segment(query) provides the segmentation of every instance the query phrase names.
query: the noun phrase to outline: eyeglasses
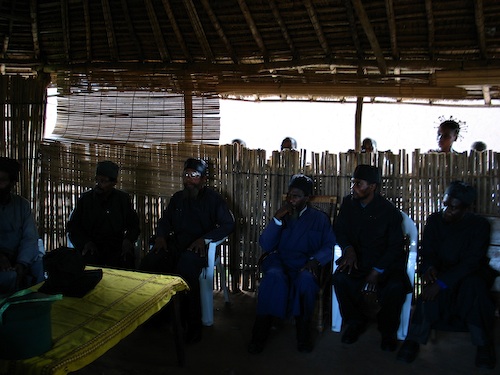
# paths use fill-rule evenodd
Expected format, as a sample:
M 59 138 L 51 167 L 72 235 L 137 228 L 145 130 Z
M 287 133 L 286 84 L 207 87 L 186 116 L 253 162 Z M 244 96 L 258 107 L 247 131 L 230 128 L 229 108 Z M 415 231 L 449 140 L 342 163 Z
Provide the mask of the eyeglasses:
M 201 177 L 201 173 L 197 171 L 193 171 L 191 172 L 184 172 L 184 177 L 197 178 Z

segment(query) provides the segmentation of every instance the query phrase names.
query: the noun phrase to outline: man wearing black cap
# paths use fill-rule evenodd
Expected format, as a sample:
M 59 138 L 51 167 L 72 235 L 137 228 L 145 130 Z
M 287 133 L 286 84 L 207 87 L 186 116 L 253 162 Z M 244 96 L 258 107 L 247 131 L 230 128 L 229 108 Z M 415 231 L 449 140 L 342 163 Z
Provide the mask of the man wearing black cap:
M 27 276 L 31 276 L 33 283 L 41 282 L 43 278 L 43 272 L 41 266 L 38 273 L 34 274 L 35 264 L 41 264 L 38 249 L 38 230 L 28 201 L 24 198 L 11 192 L 19 177 L 20 167 L 19 161 L 5 157 L 0 157 L 0 294 L 6 294 L 14 292 L 18 289 L 30 286 L 25 284 Z
M 134 245 L 140 233 L 139 220 L 136 212 L 133 208 L 129 194 L 115 188 L 117 181 L 119 166 L 111 161 L 100 161 L 96 167 L 95 185 L 93 189 L 82 194 L 69 220 L 67 228 L 70 240 L 74 247 L 82 253 L 86 264 L 111 267 L 135 269 L 135 256 Z
M 447 187 L 443 200 L 443 209 L 430 215 L 427 220 L 423 234 L 420 270 L 424 287 L 418 299 L 406 339 L 398 353 L 398 359 L 410 363 L 416 358 L 420 344 L 426 344 L 431 328 L 455 328 L 460 326 L 470 331 L 473 344 L 477 346 L 476 359 L 476 366 L 490 369 L 494 368 L 496 362 L 493 338 L 494 332 L 494 305 L 489 291 L 497 274 L 489 266 L 487 254 L 490 238 L 490 224 L 486 219 L 467 211 L 475 198 L 475 191 L 473 187 L 461 181 L 454 181 Z
M 290 180 L 286 203 L 278 209 L 260 236 L 259 242 L 265 255 L 262 265 L 264 275 L 259 288 L 257 307 L 257 317 L 253 328 L 252 339 L 248 349 L 250 353 L 257 354 L 263 351 L 274 317 L 282 319 L 292 315 L 295 319 L 297 334 L 297 349 L 301 352 L 310 352 L 314 348 L 310 335 L 310 325 L 319 288 L 316 273 L 319 266 L 328 264 L 332 260 L 335 237 L 328 217 L 322 212 L 309 205 L 308 201 L 313 191 L 313 182 L 309 177 L 302 175 L 296 175 Z
M 403 245 L 402 217 L 398 209 L 378 192 L 381 179 L 378 167 L 367 165 L 358 165 L 353 174 L 351 182 L 351 195 L 344 197 L 335 225 L 335 231 L 338 243 L 342 250 L 342 255 L 337 261 L 338 268 L 333 276 L 333 282 L 343 320 L 347 327 L 342 336 L 341 341 L 347 344 L 355 343 L 365 329 L 370 317 L 376 317 L 381 335 L 381 349 L 385 351 L 394 351 L 397 347 L 397 331 L 400 321 L 401 310 L 406 294 L 411 291 L 411 285 L 406 272 L 406 258 Z
M 207 266 L 207 245 L 211 242 L 220 240 L 229 235 L 234 229 L 234 218 L 223 197 L 217 192 L 205 186 L 208 170 L 208 164 L 202 159 L 189 158 L 184 162 L 183 176 L 184 189 L 175 193 L 171 198 L 167 207 L 158 223 L 154 245 L 150 252 L 143 259 L 139 269 L 150 272 L 177 273 L 185 279 L 190 288 L 190 292 L 182 302 L 183 317 L 187 326 L 187 343 L 195 343 L 201 339 L 202 330 L 199 276 L 203 268 Z

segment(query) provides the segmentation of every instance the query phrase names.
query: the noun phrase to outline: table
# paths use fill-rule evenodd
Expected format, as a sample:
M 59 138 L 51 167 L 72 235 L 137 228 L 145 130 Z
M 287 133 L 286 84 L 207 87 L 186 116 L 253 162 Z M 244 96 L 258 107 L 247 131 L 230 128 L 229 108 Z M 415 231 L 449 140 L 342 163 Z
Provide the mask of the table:
M 174 332 L 176 341 L 177 357 L 180 365 L 184 363 L 184 353 L 178 325 L 178 305 L 175 296 L 178 292 L 189 290 L 186 283 L 181 277 L 102 268 L 104 277 L 95 288 L 82 298 L 65 297 L 61 300 L 53 303 L 51 312 L 53 348 L 40 356 L 22 360 L 0 360 L 0 374 L 41 375 L 50 374 L 59 375 L 78 370 L 89 364 L 114 346 L 171 301 L 171 305 L 174 311 Z

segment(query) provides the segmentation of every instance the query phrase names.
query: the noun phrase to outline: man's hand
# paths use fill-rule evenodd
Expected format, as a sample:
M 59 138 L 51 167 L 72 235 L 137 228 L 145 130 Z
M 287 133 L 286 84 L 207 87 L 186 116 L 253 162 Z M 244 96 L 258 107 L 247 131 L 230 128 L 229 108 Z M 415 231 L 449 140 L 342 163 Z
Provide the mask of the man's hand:
M 425 301 L 433 301 L 439 293 L 441 289 L 440 285 L 436 282 L 426 285 L 422 291 L 421 298 Z
M 84 257 L 89 251 L 91 255 L 97 254 L 99 253 L 97 247 L 93 242 L 90 241 L 86 243 L 83 249 L 82 254 Z
M 207 249 L 204 238 L 200 238 L 196 240 L 187 248 L 187 250 L 199 255 L 202 258 L 207 256 Z
M 380 273 L 377 271 L 373 269 L 367 276 L 365 280 L 366 282 L 363 288 L 363 292 L 366 293 L 376 293 L 377 291 L 378 280 Z
M 288 214 L 291 214 L 293 210 L 292 206 L 287 202 L 284 205 L 277 210 L 274 216 L 276 219 L 281 220 Z
M 164 237 L 158 236 L 157 238 L 156 236 L 155 242 L 151 250 L 152 252 L 156 254 L 160 251 L 162 250 L 167 251 L 167 245 L 166 241 Z
M 344 272 L 346 269 L 349 274 L 350 274 L 353 268 L 357 269 L 358 268 L 357 263 L 357 256 L 355 251 L 353 247 L 349 246 L 350 247 L 345 248 L 343 254 L 336 262 L 337 265 L 340 272 Z
M 125 238 L 122 243 L 122 249 L 121 256 L 123 260 L 126 260 L 127 256 L 133 256 L 135 251 L 134 245 L 133 244 L 129 239 Z
M 320 262 L 313 258 L 313 259 L 308 260 L 304 266 L 305 267 L 302 267 L 301 271 L 307 271 L 311 272 L 316 278 L 318 275 L 318 269 L 321 264 L 320 263 Z
M 432 266 L 430 266 L 422 276 L 422 280 L 424 284 L 432 284 L 436 282 L 437 281 L 438 273 L 436 269 Z
M 14 270 L 14 269 L 11 264 L 7 257 L 3 254 L 0 254 L 0 272 L 10 271 Z

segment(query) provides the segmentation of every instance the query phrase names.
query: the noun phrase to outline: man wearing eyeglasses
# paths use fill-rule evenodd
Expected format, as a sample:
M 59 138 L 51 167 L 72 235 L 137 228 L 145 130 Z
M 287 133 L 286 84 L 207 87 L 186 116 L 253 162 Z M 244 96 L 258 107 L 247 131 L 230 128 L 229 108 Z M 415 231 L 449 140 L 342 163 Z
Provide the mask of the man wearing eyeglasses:
M 182 175 L 184 188 L 172 196 L 166 209 L 158 222 L 154 244 L 150 252 L 143 258 L 140 269 L 148 272 L 177 273 L 185 279 L 190 287 L 190 291 L 182 304 L 183 316 L 186 320 L 187 330 L 187 343 L 194 343 L 200 340 L 202 330 L 200 292 L 198 279 L 202 269 L 207 266 L 207 246 L 210 242 L 220 240 L 230 234 L 234 228 L 234 218 L 223 197 L 217 192 L 206 186 L 208 167 L 207 163 L 201 159 L 190 158 L 185 161 Z
M 69 220 L 67 228 L 71 243 L 83 256 L 86 263 L 91 265 L 135 269 L 135 249 L 134 244 L 137 240 L 140 233 L 139 220 L 138 216 L 132 205 L 129 194 L 115 188 L 120 167 L 112 161 L 102 161 L 97 164 L 94 188 L 82 194 Z

